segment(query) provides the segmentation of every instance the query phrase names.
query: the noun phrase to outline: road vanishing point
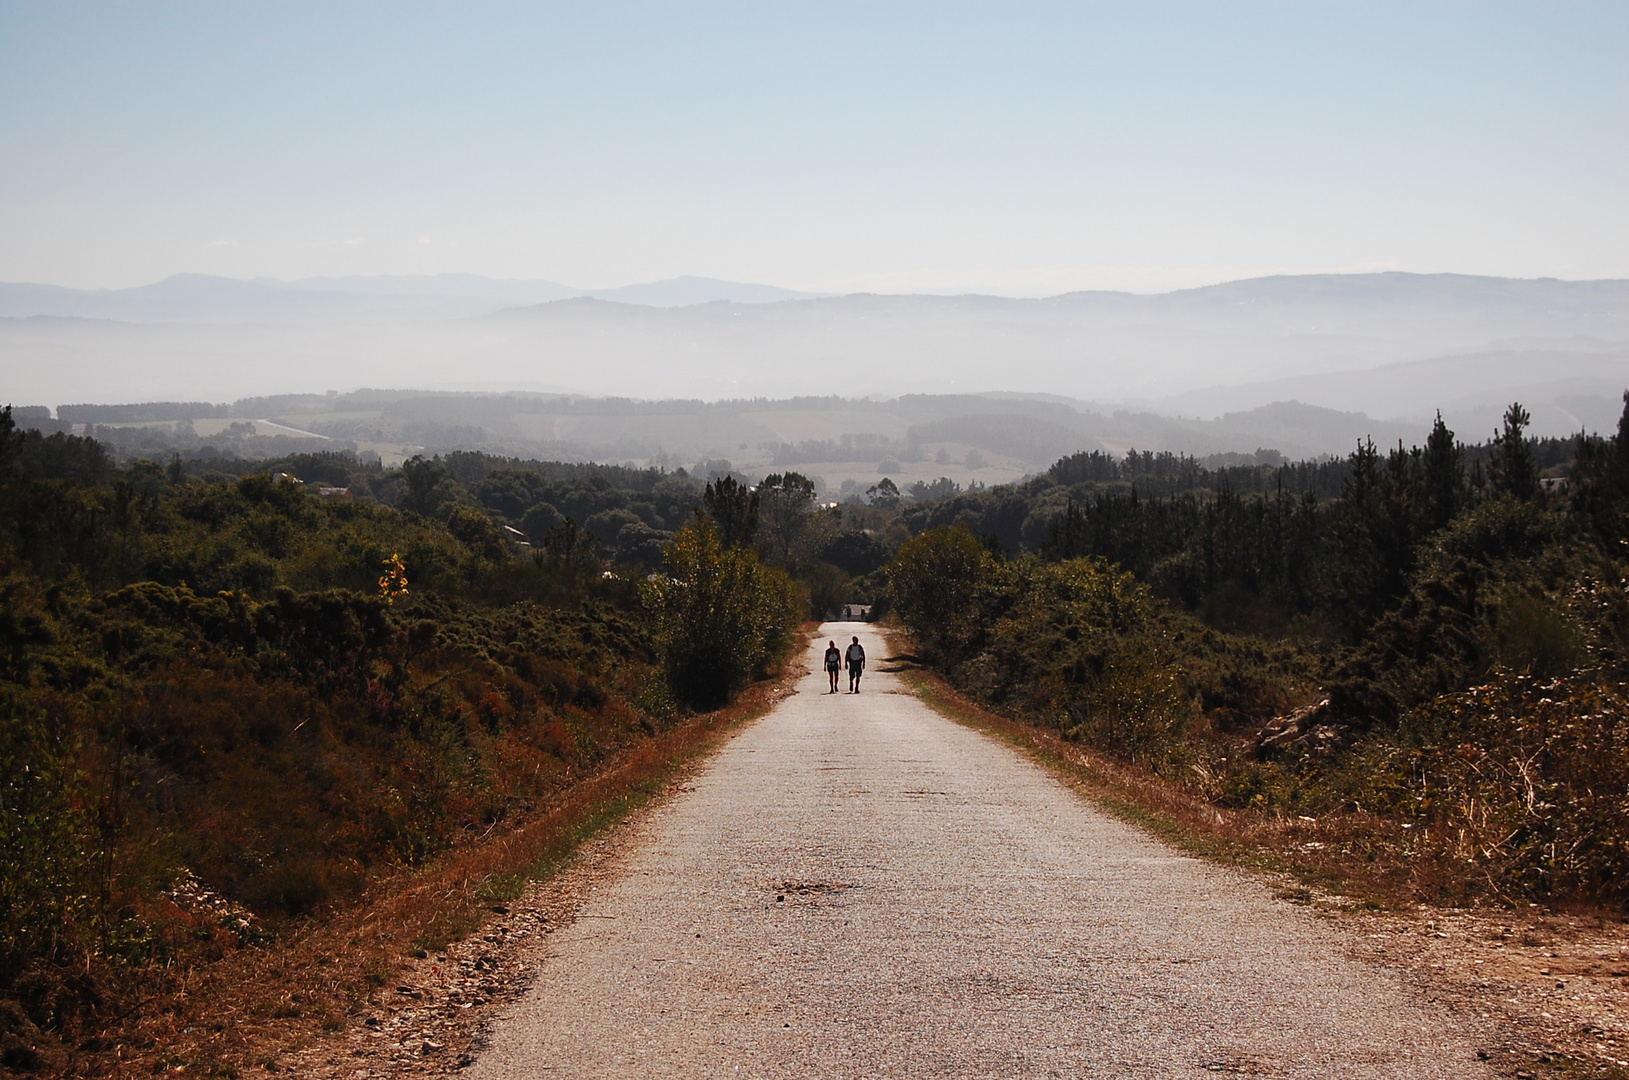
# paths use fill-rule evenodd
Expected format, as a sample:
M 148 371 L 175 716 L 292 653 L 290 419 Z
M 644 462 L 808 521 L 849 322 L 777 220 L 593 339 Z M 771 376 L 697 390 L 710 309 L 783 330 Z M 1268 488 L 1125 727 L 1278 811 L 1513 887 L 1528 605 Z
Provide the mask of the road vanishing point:
M 1470 1078 L 1488 1076 L 1467 1020 L 1429 1002 L 1407 975 L 1357 955 L 1359 941 L 1302 908 L 1277 899 L 1272 884 L 1186 855 L 1108 815 L 1017 751 L 932 712 L 887 665 L 885 642 L 866 625 L 828 623 L 810 649 L 811 672 L 775 710 L 737 733 L 678 794 L 633 820 L 627 850 L 570 923 L 552 934 L 533 988 L 494 1022 L 489 1043 L 466 1074 L 482 1080 L 554 1077 L 607 1078 L 1124 1077 Z M 818 653 L 857 634 L 872 660 L 858 695 L 828 693 Z

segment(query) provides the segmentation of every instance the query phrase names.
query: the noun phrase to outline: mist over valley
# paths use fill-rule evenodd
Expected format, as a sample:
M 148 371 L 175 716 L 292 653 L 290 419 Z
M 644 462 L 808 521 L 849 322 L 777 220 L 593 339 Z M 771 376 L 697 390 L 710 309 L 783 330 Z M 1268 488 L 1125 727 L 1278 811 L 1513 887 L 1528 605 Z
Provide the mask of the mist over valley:
M 471 275 L 329 278 L 284 283 L 182 275 L 142 288 L 106 291 L 0 284 L 0 352 L 7 360 L 7 391 L 19 406 L 207 401 L 209 409 L 134 421 L 142 412 L 53 411 L 59 422 L 110 426 L 189 423 L 201 446 L 253 448 L 219 436 L 234 421 L 275 423 L 390 460 L 472 446 L 513 455 L 688 465 L 713 457 L 765 472 L 793 458 L 839 483 L 893 458 L 905 476 L 924 471 L 984 483 L 1016 478 L 1077 450 L 1166 450 L 1199 456 L 1272 450 L 1292 459 L 1346 453 L 1359 439 L 1419 441 L 1436 411 L 1470 438 L 1491 432 L 1511 399 L 1529 407 L 1535 434 L 1559 436 L 1611 425 L 1629 366 L 1629 281 L 1576 282 L 1386 273 L 1265 278 L 1157 295 L 1084 291 L 1046 298 L 862 294 L 826 297 L 697 277 L 591 292 L 543 281 L 503 281 Z M 289 430 L 267 428 L 265 438 L 300 438 Z

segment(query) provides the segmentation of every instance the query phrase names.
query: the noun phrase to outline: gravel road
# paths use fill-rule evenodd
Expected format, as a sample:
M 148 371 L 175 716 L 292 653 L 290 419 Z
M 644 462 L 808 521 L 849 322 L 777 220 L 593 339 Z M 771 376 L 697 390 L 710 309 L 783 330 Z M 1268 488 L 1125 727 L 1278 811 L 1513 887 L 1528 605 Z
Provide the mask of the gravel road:
M 799 692 L 729 742 L 684 791 L 640 818 L 617 873 L 601 882 L 570 924 L 553 933 L 534 988 L 495 1022 L 489 1044 L 466 1074 L 484 1080 L 548 1077 L 1193 1077 L 1233 1074 L 1279 1077 L 1488 1077 L 1467 1023 L 1426 1002 L 1406 975 L 1351 957 L 1355 943 L 1248 876 L 1187 857 L 1099 811 L 1023 756 L 932 712 L 879 664 L 886 647 L 866 626 L 837 623 L 824 627 Z M 873 662 L 860 695 L 828 695 L 817 652 L 858 632 Z

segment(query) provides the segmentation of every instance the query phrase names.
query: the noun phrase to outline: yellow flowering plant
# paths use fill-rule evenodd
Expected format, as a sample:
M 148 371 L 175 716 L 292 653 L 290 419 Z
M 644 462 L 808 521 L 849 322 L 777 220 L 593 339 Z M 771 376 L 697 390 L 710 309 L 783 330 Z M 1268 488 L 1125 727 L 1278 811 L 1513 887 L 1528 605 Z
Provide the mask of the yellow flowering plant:
M 398 553 L 393 552 L 384 562 L 385 572 L 378 580 L 380 593 L 387 603 L 393 604 L 398 598 L 408 595 L 409 589 L 405 566 Z

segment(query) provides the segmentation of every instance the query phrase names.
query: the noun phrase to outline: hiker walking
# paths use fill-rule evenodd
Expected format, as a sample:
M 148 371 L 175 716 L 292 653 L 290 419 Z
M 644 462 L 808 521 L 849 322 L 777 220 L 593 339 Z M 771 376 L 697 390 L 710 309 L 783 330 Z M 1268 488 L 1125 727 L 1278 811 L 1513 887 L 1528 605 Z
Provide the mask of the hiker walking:
M 858 693 L 860 680 L 865 662 L 865 652 L 859 641 L 858 637 L 854 636 L 845 653 L 844 662 L 849 671 L 849 684 L 851 693 Z
M 830 687 L 829 693 L 836 694 L 839 690 L 839 673 L 842 663 L 842 653 L 835 644 L 835 640 L 830 640 L 829 646 L 824 655 L 824 666 L 829 677 Z

